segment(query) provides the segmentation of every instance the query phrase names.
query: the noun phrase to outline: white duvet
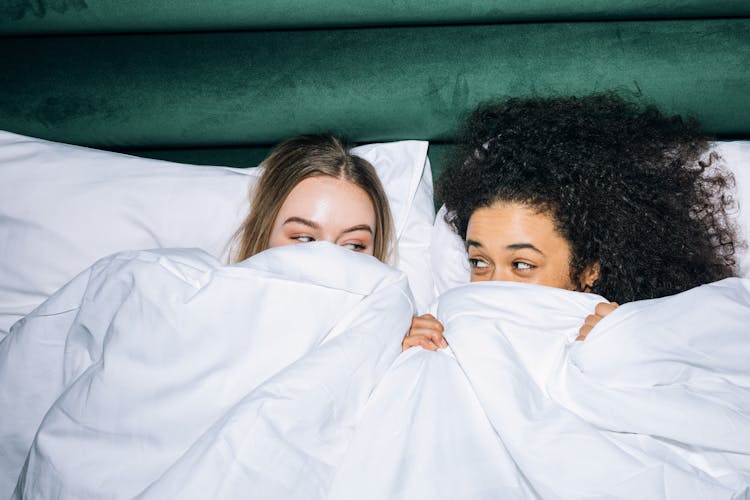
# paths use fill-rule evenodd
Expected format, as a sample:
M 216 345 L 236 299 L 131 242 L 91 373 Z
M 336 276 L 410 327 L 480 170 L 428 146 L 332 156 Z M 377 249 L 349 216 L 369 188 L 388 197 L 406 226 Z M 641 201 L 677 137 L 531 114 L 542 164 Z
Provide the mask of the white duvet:
M 414 348 L 401 356 L 376 390 L 334 482 L 329 498 L 387 499 L 608 498 L 638 499 L 747 498 L 750 481 L 750 280 L 729 279 L 667 298 L 625 304 L 600 322 L 584 343 L 573 341 L 584 318 L 602 298 L 550 288 L 508 283 L 482 283 L 457 288 L 441 296 L 438 313 L 452 350 L 433 353 Z
M 198 250 L 132 252 L 105 259 L 84 272 L 13 328 L 0 345 L 0 461 L 2 497 L 10 496 L 24 461 L 16 496 L 30 498 L 130 498 L 152 485 L 173 490 L 171 466 L 177 470 L 201 452 L 194 474 L 208 473 L 208 487 L 232 497 L 228 491 L 235 473 L 251 477 L 254 465 L 275 474 L 300 476 L 299 487 L 321 487 L 344 448 L 348 433 L 373 386 L 400 352 L 400 342 L 414 311 L 405 275 L 366 256 L 324 243 L 274 248 L 236 266 L 224 266 Z M 286 498 L 298 486 L 262 473 L 255 486 L 262 497 Z M 232 434 L 235 415 L 250 432 Z M 193 498 L 209 498 L 214 494 L 192 490 Z M 211 448 L 203 452 L 205 439 L 211 439 Z
M 750 481 L 750 280 L 730 279 L 667 298 L 623 305 L 599 324 L 585 342 L 573 342 L 579 327 L 602 297 L 543 287 L 509 283 L 479 283 L 456 288 L 442 296 L 437 310 L 451 348 L 433 353 L 416 348 L 397 356 L 413 310 L 403 276 L 368 258 L 321 243 L 268 251 L 237 267 L 223 267 L 196 252 L 135 253 L 100 262 L 32 314 L 0 344 L 0 405 L 11 410 L 0 426 L 1 468 L 14 467 L 2 481 L 9 495 L 21 470 L 16 497 L 53 498 L 461 499 L 498 498 L 747 498 Z

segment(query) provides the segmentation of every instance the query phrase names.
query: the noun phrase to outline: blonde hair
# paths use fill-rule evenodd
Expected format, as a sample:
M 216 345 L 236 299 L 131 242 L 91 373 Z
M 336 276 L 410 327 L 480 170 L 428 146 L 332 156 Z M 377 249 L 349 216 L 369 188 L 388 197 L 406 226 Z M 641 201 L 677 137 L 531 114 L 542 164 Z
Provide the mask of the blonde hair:
M 261 165 L 264 170 L 251 194 L 251 207 L 248 215 L 235 235 L 236 247 L 234 262 L 244 260 L 268 248 L 272 228 L 280 209 L 290 192 L 304 179 L 319 176 L 327 176 L 348 181 L 364 190 L 368 195 L 375 210 L 375 225 L 373 239 L 373 255 L 384 263 L 389 257 L 394 230 L 389 204 L 382 185 L 372 165 L 366 160 L 350 153 L 349 149 L 342 140 L 332 135 L 302 135 L 288 139 L 275 147 Z

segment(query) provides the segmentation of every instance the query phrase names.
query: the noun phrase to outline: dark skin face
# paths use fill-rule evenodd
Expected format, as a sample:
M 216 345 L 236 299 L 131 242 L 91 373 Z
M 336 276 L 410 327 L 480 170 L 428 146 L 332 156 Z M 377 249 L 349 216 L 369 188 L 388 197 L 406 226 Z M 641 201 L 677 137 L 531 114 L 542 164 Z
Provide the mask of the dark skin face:
M 553 218 L 548 214 L 518 203 L 508 202 L 497 202 L 492 205 L 475 210 L 469 221 L 466 240 L 471 270 L 471 281 L 511 281 L 542 285 L 571 290 L 578 290 L 578 285 L 571 280 L 571 247 L 567 240 L 557 231 Z M 598 277 L 598 266 L 590 266 L 580 275 L 581 283 L 591 286 Z
M 571 279 L 571 245 L 557 230 L 552 216 L 546 212 L 537 210 L 523 204 L 511 202 L 496 202 L 489 206 L 476 209 L 469 220 L 466 241 L 471 270 L 471 281 L 506 281 L 519 282 L 578 291 L 587 291 L 599 277 L 599 263 L 587 267 L 578 278 L 581 287 Z M 430 314 L 414 317 L 409 332 L 402 342 L 402 350 L 417 346 L 430 350 L 447 347 L 443 334 L 443 325 Z M 600 303 L 593 314 L 587 316 L 576 340 L 583 340 L 598 322 L 617 307 L 616 303 Z

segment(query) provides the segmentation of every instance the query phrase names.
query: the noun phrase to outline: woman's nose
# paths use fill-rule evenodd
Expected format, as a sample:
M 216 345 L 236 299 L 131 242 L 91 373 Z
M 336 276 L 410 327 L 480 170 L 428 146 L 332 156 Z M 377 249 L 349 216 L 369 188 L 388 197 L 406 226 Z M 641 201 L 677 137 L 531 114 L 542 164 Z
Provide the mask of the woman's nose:
M 490 278 L 491 281 L 515 281 L 515 276 L 509 271 L 507 269 L 495 267 L 492 274 Z
M 325 241 L 336 245 L 338 240 L 337 237 L 331 234 L 324 234 L 319 237 L 318 241 Z

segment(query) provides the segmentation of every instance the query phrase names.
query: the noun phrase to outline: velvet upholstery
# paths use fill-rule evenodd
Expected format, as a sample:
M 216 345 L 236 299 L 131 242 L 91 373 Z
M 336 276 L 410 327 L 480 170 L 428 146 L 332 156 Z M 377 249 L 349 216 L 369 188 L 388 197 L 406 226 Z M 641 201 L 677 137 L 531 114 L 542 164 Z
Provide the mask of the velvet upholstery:
M 0 33 L 17 34 L 109 32 L 228 30 L 313 27 L 383 26 L 413 24 L 453 24 L 534 21 L 733 17 L 750 15 L 750 4 L 745 0 L 624 0 L 618 2 L 595 0 L 535 0 L 530 2 L 514 0 L 360 0 L 352 1 L 318 0 L 223 0 L 219 2 L 172 0 L 4 0 L 0 2 Z
M 0 0 L 0 61 L 0 129 L 60 141 L 196 163 L 254 165 L 271 144 L 296 133 L 336 131 L 357 142 L 423 138 L 439 143 L 430 151 L 436 173 L 463 115 L 481 101 L 511 96 L 579 94 L 613 89 L 635 99 L 658 104 L 667 111 L 697 116 L 708 131 L 721 137 L 750 138 L 750 17 L 750 4 L 744 1 L 677 1 L 653 2 L 630 0 L 602 8 L 599 1 L 545 0 L 532 3 L 503 1 L 371 2 L 357 4 L 319 1 L 223 2 L 221 8 L 202 2 L 126 2 L 83 0 Z

